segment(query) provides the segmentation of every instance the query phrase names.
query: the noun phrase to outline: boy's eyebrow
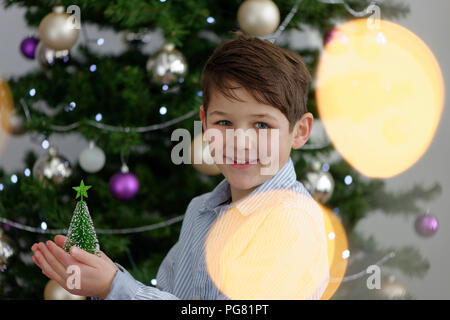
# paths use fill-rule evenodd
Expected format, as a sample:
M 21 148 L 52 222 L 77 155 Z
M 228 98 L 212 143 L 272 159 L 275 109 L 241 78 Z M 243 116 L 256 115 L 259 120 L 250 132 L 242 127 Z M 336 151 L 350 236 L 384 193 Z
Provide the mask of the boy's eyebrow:
M 250 116 L 259 118 L 263 118 L 265 117 L 270 118 L 274 120 L 278 120 L 275 117 L 269 114 L 265 113 L 261 114 L 250 114 Z M 210 112 L 210 116 L 215 115 L 213 114 L 221 115 L 225 116 L 228 115 L 227 113 L 222 111 L 217 110 Z

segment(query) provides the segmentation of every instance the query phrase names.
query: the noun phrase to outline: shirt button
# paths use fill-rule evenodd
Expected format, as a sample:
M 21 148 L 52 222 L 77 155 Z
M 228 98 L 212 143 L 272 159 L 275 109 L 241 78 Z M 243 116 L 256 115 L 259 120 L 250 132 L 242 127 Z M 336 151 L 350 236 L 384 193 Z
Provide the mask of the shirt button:
M 193 299 L 196 300 L 200 300 L 200 296 L 194 296 Z

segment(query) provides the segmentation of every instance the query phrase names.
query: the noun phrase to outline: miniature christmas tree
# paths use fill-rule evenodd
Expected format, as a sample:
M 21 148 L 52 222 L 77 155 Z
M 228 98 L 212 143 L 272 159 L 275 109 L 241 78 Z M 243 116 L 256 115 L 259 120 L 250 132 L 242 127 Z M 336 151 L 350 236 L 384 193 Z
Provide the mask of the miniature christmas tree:
M 76 199 L 81 196 L 81 200 L 77 202 L 64 245 L 64 249 L 69 252 L 71 246 L 76 246 L 90 253 L 98 255 L 99 253 L 99 245 L 93 223 L 86 203 L 83 199 L 83 196 L 87 198 L 87 190 L 92 186 L 85 186 L 83 180 L 82 180 L 79 187 L 73 187 L 77 192 Z

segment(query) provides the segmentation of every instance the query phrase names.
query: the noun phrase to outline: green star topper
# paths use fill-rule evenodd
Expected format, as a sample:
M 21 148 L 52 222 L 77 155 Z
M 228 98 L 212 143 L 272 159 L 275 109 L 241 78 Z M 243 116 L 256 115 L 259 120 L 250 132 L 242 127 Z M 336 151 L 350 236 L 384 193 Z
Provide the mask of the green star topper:
M 76 199 L 81 196 L 81 200 L 79 201 L 83 201 L 83 197 L 84 195 L 87 199 L 88 196 L 86 191 L 92 187 L 90 186 L 85 186 L 83 180 L 81 180 L 80 186 L 76 187 L 72 187 L 73 189 L 77 191 Z

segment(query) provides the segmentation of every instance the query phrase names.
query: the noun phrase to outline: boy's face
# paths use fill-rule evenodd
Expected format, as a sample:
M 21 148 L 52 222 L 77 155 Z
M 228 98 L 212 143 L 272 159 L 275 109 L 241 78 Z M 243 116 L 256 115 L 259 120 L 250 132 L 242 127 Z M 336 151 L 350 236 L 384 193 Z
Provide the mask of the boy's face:
M 297 149 L 303 146 L 309 137 L 313 120 L 312 113 L 306 113 L 297 121 L 291 133 L 289 130 L 289 122 L 285 115 L 278 109 L 272 106 L 259 103 L 244 88 L 234 89 L 234 93 L 242 102 L 235 100 L 231 100 L 214 90 L 206 115 L 201 105 L 200 116 L 205 132 L 219 130 L 223 139 L 214 145 L 210 144 L 211 154 L 214 158 L 217 166 L 233 188 L 241 191 L 254 189 L 277 173 L 287 161 L 290 155 L 291 148 Z M 223 151 L 216 153 L 215 149 Z

